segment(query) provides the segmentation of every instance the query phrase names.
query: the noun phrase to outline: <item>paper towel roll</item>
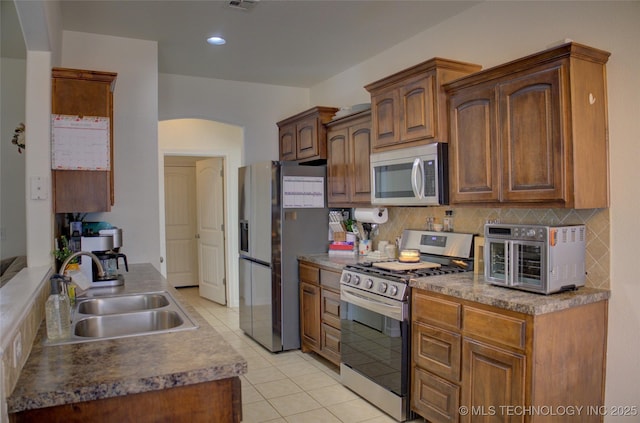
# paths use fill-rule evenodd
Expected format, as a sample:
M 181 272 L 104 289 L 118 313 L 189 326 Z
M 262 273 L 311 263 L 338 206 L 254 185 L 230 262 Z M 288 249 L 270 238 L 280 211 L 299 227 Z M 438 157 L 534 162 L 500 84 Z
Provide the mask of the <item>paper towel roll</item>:
M 355 208 L 354 219 L 359 222 L 366 223 L 374 223 L 379 224 L 387 222 L 388 218 L 388 212 L 386 208 Z

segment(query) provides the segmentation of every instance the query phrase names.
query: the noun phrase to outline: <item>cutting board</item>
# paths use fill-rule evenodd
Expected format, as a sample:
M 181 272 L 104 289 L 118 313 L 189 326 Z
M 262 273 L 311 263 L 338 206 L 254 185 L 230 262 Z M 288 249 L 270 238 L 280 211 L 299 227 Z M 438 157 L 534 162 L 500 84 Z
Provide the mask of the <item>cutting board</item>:
M 437 263 L 423 261 L 412 263 L 404 263 L 395 261 L 397 262 L 377 262 L 373 263 L 373 266 L 387 270 L 396 271 L 403 271 L 419 269 L 430 268 L 436 268 L 441 267 L 441 264 Z

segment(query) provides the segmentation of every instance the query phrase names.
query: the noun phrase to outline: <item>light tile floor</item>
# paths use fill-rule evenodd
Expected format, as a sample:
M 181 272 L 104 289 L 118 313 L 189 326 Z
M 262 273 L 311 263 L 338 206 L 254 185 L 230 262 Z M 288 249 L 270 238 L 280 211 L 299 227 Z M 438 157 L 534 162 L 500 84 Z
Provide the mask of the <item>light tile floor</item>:
M 240 330 L 238 309 L 225 307 L 200 297 L 197 288 L 183 288 L 179 290 L 190 303 L 248 362 L 248 372 L 241 377 L 242 391 L 243 423 L 267 422 L 272 423 L 392 423 L 396 421 L 340 384 L 338 368 L 315 354 L 306 354 L 298 350 L 273 354 L 251 339 Z M 421 418 L 413 422 L 425 422 Z

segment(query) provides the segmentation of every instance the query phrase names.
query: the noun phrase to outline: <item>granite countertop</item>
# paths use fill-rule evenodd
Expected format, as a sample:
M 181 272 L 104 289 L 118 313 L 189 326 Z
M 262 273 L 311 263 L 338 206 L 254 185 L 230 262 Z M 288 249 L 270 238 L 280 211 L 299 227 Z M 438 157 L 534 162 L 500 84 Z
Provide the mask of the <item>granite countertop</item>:
M 495 286 L 487 283 L 482 275 L 478 275 L 471 272 L 417 278 L 410 281 L 411 287 L 444 294 L 461 299 L 468 300 L 504 309 L 531 315 L 539 315 L 600 301 L 607 300 L 610 296 L 610 291 L 606 290 L 584 287 L 575 290 L 547 295 L 533 293 Z
M 31 352 L 13 392 L 7 399 L 8 412 L 13 413 L 26 410 L 100 399 L 194 384 L 240 376 L 247 372 L 247 362 L 199 313 L 186 302 L 180 292 L 171 287 L 156 269 L 150 264 L 132 264 L 125 275 L 125 285 L 120 287 L 91 289 L 87 291 L 92 297 L 107 293 L 119 294 L 167 290 L 199 326 L 194 330 L 131 337 L 74 344 L 45 346 L 46 326 L 42 321 Z
M 538 294 L 495 286 L 487 283 L 482 275 L 478 275 L 471 272 L 465 272 L 454 274 L 417 278 L 410 281 L 411 287 L 444 294 L 457 298 L 476 302 L 522 313 L 532 315 L 544 314 L 608 299 L 611 291 L 585 287 L 582 287 L 575 291 L 571 291 L 549 295 Z M 297 259 L 317 264 L 340 272 L 345 265 L 369 261 L 376 261 L 366 256 L 330 256 L 326 254 L 315 254 L 313 255 L 299 255 Z

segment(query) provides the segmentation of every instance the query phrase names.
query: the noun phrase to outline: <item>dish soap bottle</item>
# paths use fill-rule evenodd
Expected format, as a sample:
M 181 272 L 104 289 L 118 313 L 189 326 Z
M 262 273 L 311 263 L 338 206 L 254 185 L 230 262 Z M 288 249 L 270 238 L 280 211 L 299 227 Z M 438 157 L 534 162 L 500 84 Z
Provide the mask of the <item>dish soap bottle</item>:
M 50 279 L 51 287 L 51 293 L 45 304 L 46 322 L 47 336 L 49 340 L 56 340 L 68 338 L 70 335 L 70 308 L 71 308 L 69 299 L 62 291 L 61 282 L 63 281 L 58 276 L 54 276 Z

